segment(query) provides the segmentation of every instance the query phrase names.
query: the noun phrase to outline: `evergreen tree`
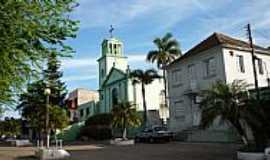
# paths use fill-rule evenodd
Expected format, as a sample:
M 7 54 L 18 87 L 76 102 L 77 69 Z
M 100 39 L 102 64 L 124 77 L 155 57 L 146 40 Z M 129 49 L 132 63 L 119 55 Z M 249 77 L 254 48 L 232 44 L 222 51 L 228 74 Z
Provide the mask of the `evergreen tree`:
M 65 83 L 61 81 L 61 76 L 62 78 L 63 74 L 60 70 L 60 63 L 58 59 L 57 60 L 57 55 L 54 51 L 48 58 L 47 67 L 47 69 L 43 71 L 44 78 L 44 82 L 45 80 L 47 86 L 45 87 L 49 87 L 51 91 L 50 97 L 49 98 L 50 104 L 62 107 L 64 107 L 64 100 L 66 96 L 67 92 Z
M 62 73 L 59 69 L 60 69 L 60 63 L 57 58 L 57 54 L 53 52 L 48 58 L 47 64 L 47 68 L 43 72 L 43 79 L 30 83 L 27 88 L 26 92 L 20 95 L 20 103 L 17 107 L 17 109 L 21 110 L 22 117 L 27 120 L 30 126 L 35 130 L 39 132 L 39 136 L 40 134 L 45 131 L 46 109 L 46 96 L 44 92 L 45 88 L 50 88 L 51 92 L 49 96 L 49 130 L 53 130 L 60 129 L 64 128 L 68 122 L 68 118 L 66 112 L 64 108 L 64 99 L 67 93 L 65 83 L 61 81 Z

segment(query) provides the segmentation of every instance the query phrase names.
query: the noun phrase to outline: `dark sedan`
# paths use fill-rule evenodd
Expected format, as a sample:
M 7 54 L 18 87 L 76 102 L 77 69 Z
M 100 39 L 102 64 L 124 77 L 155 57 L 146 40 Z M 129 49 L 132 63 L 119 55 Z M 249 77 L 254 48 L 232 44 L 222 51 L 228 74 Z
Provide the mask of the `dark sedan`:
M 141 132 L 139 133 L 135 136 L 135 142 L 149 142 L 151 143 L 159 141 L 164 141 L 168 142 L 172 140 L 173 140 L 174 136 L 173 132 L 168 131 L 166 127 L 158 126 L 152 126 L 154 127 L 146 128 Z

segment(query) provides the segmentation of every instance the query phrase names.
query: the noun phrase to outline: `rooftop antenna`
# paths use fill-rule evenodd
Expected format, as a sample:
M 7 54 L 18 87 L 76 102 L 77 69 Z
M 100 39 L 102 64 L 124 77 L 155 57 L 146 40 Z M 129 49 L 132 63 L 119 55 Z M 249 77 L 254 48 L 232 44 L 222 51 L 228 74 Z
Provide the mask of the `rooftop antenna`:
M 113 33 L 114 29 L 112 25 L 110 25 L 109 34 L 110 32 L 110 37 L 112 38 L 113 37 Z

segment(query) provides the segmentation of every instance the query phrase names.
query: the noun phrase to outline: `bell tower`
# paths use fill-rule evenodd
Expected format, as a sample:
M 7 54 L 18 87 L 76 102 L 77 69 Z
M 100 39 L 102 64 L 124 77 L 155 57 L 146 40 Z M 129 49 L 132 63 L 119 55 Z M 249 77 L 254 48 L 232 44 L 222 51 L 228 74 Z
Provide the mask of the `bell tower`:
M 108 75 L 112 68 L 116 68 L 123 71 L 124 72 L 126 72 L 127 66 L 127 57 L 124 57 L 123 50 L 124 47 L 122 42 L 118 39 L 113 36 L 112 31 L 115 29 L 111 27 L 109 31 L 110 33 L 110 38 L 106 39 L 103 40 L 101 46 L 101 56 L 98 60 L 99 66 L 99 86 L 101 89 L 101 86 L 107 75 Z

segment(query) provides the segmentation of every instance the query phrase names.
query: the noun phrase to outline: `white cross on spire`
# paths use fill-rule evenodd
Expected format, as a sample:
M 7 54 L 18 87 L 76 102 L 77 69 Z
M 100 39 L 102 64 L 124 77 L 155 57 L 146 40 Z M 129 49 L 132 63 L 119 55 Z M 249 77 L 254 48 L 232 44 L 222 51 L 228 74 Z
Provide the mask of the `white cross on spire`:
M 115 30 L 114 29 L 112 25 L 110 25 L 110 29 L 109 30 L 111 39 L 113 37 L 113 33 L 111 33 Z

